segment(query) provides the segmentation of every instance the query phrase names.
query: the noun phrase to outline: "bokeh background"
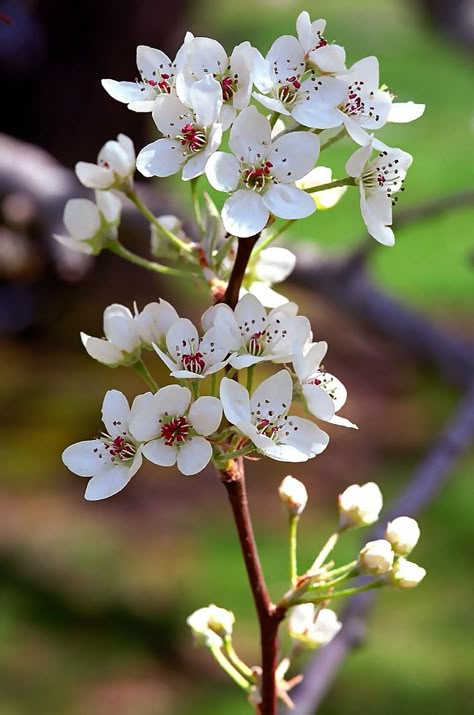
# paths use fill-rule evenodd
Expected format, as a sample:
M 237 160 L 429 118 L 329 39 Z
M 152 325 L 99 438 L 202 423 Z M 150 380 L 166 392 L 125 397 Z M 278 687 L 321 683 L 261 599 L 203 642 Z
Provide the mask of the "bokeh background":
M 223 490 L 211 470 L 188 480 L 172 470 L 143 469 L 126 490 L 104 503 L 87 503 L 82 498 L 84 482 L 65 470 L 59 456 L 65 445 L 92 436 L 99 428 L 103 392 L 116 386 L 130 397 L 144 390 L 136 376 L 121 368 L 112 371 L 91 361 L 79 345 L 79 330 L 100 336 L 102 311 L 111 302 L 144 304 L 162 296 L 175 303 L 181 313 L 196 318 L 207 299 L 195 286 L 150 278 L 108 254 L 86 265 L 59 251 L 45 232 L 45 224 L 58 231 L 62 192 L 71 178 L 53 171 L 43 155 L 12 144 L 0 144 L 0 477 L 0 715 L 177 715 L 240 714 L 251 710 L 204 652 L 193 648 L 184 618 L 196 608 L 214 602 L 235 611 L 238 620 L 236 644 L 243 657 L 256 663 L 256 622 Z M 150 117 L 129 112 L 102 91 L 99 78 L 133 79 L 136 44 L 149 44 L 174 54 L 186 30 L 217 38 L 229 49 L 246 38 L 265 53 L 277 35 L 293 33 L 296 16 L 303 8 L 328 20 L 327 38 L 346 46 L 349 63 L 373 53 L 380 58 L 382 80 L 403 100 L 426 102 L 426 115 L 414 124 L 388 126 L 381 135 L 388 144 L 402 147 L 415 156 L 400 209 L 473 187 L 472 51 L 474 32 L 474 10 L 470 0 L 371 0 L 320 2 L 316 7 L 292 0 L 240 0 L 234 3 L 101 0 L 0 0 L 0 66 L 2 78 L 1 132 L 40 147 L 68 169 L 79 159 L 92 161 L 101 145 L 122 130 L 141 148 L 154 133 Z M 471 710 L 474 695 L 472 663 L 473 455 L 466 455 L 454 465 L 451 478 L 438 498 L 421 514 L 422 540 L 414 555 L 429 571 L 424 584 L 414 592 L 381 592 L 366 644 L 347 660 L 320 713 L 352 713 L 463 715 Z M 286 290 L 311 317 L 316 338 L 330 341 L 327 367 L 345 382 L 350 395 L 344 414 L 360 425 L 360 431 L 331 429 L 330 448 L 307 467 L 292 471 L 308 485 L 311 501 L 301 527 L 301 564 L 308 563 L 335 522 L 335 496 L 350 483 L 377 480 L 388 499 L 399 492 L 459 401 L 461 390 L 380 333 L 369 329 L 332 304 L 291 283 Z M 421 313 L 460 340 L 472 338 L 473 256 L 472 207 L 466 206 L 399 229 L 395 248 L 374 247 L 369 260 L 370 273 L 382 290 Z M 263 461 L 249 467 L 249 490 L 262 559 L 273 595 L 286 588 L 285 518 L 275 492 L 287 466 Z M 304 243 L 317 255 L 348 252 L 365 238 L 355 193 L 348 192 L 340 206 L 298 224 L 287 241 Z M 189 216 L 188 191 L 173 181 L 156 182 L 153 201 L 157 211 Z M 352 147 L 341 141 L 324 156 L 338 176 Z M 361 534 L 345 538 L 335 555 L 350 558 Z M 32 188 L 48 197 L 46 214 L 38 214 L 30 195 Z M 158 363 L 148 364 L 163 379 Z

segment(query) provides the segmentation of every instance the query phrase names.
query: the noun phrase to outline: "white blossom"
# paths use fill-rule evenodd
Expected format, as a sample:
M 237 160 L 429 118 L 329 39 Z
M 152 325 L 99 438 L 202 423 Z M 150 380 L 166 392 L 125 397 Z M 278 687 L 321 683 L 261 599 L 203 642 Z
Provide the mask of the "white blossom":
M 102 79 L 102 85 L 109 95 L 118 101 L 127 104 L 129 109 L 138 112 L 147 112 L 152 111 L 157 98 L 171 93 L 174 89 L 176 73 L 181 61 L 182 54 L 187 42 L 193 38 L 189 32 L 182 47 L 179 51 L 174 62 L 162 51 L 145 45 L 138 46 L 136 53 L 137 66 L 141 79 L 134 82 L 126 81 L 118 81 L 110 79 Z
M 393 231 L 390 227 L 392 223 L 392 206 L 394 202 L 393 195 L 399 191 L 403 191 L 403 184 L 407 171 L 413 160 L 411 155 L 399 149 L 385 147 L 380 151 L 375 159 L 370 159 L 374 143 L 372 138 L 369 143 L 356 151 L 349 159 L 346 164 L 346 171 L 348 175 L 354 178 L 360 189 L 360 207 L 362 216 L 370 235 L 381 243 L 390 246 L 394 244 L 395 240 Z
M 291 360 L 293 352 L 301 347 L 312 336 L 309 320 L 304 316 L 297 316 L 298 306 L 294 303 L 288 302 L 267 312 L 257 297 L 248 293 L 239 300 L 234 310 L 224 304 L 218 304 L 210 308 L 204 313 L 202 320 L 204 329 L 215 328 L 219 336 L 225 336 L 229 349 L 234 352 L 229 361 L 233 368 L 242 369 L 264 361 L 270 361 L 281 363 Z
M 404 588 L 412 588 L 417 586 L 422 581 L 426 574 L 426 570 L 415 563 L 402 557 L 397 559 L 390 574 L 391 581 L 397 586 Z
M 147 443 L 142 446 L 143 455 L 152 462 L 161 466 L 172 466 L 176 464 L 182 474 L 193 475 L 203 470 L 212 458 L 212 445 L 206 438 L 218 429 L 222 416 L 222 405 L 216 397 L 202 396 L 191 404 L 191 392 L 188 388 L 175 385 L 169 385 L 160 389 L 138 410 L 134 414 L 130 422 L 130 431 L 137 440 Z
M 112 304 L 105 309 L 103 319 L 104 338 L 91 337 L 82 331 L 80 335 L 83 345 L 90 356 L 102 363 L 112 367 L 122 364 L 130 364 L 138 360 L 141 340 L 134 317 L 128 308 L 119 304 Z
M 313 199 L 316 205 L 317 209 L 324 210 L 329 209 L 336 205 L 345 193 L 348 187 L 346 186 L 342 186 L 320 191 L 310 192 L 309 194 Z M 332 171 L 329 167 L 317 166 L 305 176 L 296 183 L 297 187 L 307 191 L 313 187 L 330 183 L 332 180 Z
M 296 256 L 286 248 L 272 246 L 261 250 L 255 258 L 251 257 L 245 274 L 241 291 L 241 297 L 249 292 L 259 300 L 263 306 L 271 308 L 279 307 L 288 302 L 288 298 L 272 289 L 272 285 L 283 281 L 290 275 L 296 265 Z
M 327 608 L 317 609 L 312 603 L 306 603 L 294 607 L 290 609 L 288 621 L 288 626 L 290 637 L 310 648 L 317 648 L 326 645 L 335 637 L 342 627 L 342 623 L 338 620 L 337 615 L 333 610 Z
M 222 127 L 218 120 L 222 104 L 222 93 L 220 85 L 212 76 L 207 77 L 192 84 L 189 91 L 191 107 L 186 106 L 176 95 L 164 96 L 156 101 L 153 111 L 153 118 L 158 130 L 165 136 L 142 148 L 137 158 L 137 168 L 145 177 L 156 176 L 163 177 L 175 174 L 182 168 L 182 180 L 189 180 L 203 174 L 207 160 L 219 147 L 222 137 Z
M 253 62 L 255 50 L 248 41 L 236 46 L 229 58 L 221 43 L 206 37 L 195 37 L 186 45 L 183 55 L 183 61 L 181 70 L 177 77 L 176 88 L 178 96 L 185 105 L 192 106 L 192 85 L 207 76 L 214 77 L 221 86 L 222 106 L 218 121 L 222 125 L 224 130 L 228 128 L 236 117 L 237 112 L 248 106 L 251 94 L 252 84 L 250 73 Z
M 179 319 L 179 315 L 173 306 L 165 300 L 160 298 L 158 302 L 153 302 L 148 304 L 139 312 L 134 316 L 135 328 L 141 340 L 147 347 L 151 347 L 154 342 L 160 346 L 165 345 L 165 337 L 169 330 Z
M 415 519 L 405 516 L 401 516 L 388 523 L 385 533 L 385 538 L 390 542 L 395 553 L 400 556 L 406 556 L 411 552 L 418 542 L 420 534 L 420 529 Z
M 279 487 L 279 495 L 282 502 L 287 508 L 291 514 L 300 515 L 304 510 L 308 500 L 308 495 L 305 485 L 300 480 L 296 479 L 290 475 L 287 475 L 282 481 Z
M 319 73 L 324 74 L 340 73 L 345 71 L 345 52 L 344 48 L 338 45 L 328 43 L 323 35 L 326 27 L 326 21 L 322 19 L 311 22 L 309 13 L 303 10 L 298 17 L 296 23 L 296 27 L 299 41 L 303 49 L 305 60 L 308 66 L 316 69 Z
M 135 171 L 135 151 L 133 142 L 127 135 L 119 134 L 116 141 L 111 139 L 103 146 L 98 155 L 97 164 L 81 161 L 76 164 L 75 171 L 80 183 L 89 188 L 103 190 L 126 187 L 131 185 L 133 175 Z
M 325 450 L 330 438 L 312 422 L 300 417 L 288 415 L 292 398 L 292 382 L 289 374 L 285 369 L 261 382 L 250 398 L 249 392 L 240 384 L 225 377 L 221 380 L 220 395 L 225 417 L 233 425 L 255 445 L 256 449 L 271 458 L 279 461 L 300 462 L 306 461 Z
M 109 390 L 105 396 L 102 409 L 102 417 L 106 430 L 99 438 L 76 443 L 66 448 L 62 455 L 63 462 L 73 473 L 83 477 L 91 477 L 85 493 L 85 499 L 94 501 L 109 497 L 123 489 L 138 470 L 142 463 L 141 444 L 130 434 L 129 425 L 136 411 L 144 406 L 152 397 L 151 392 L 137 396 L 130 407 L 124 395 L 116 390 Z
M 314 416 L 331 423 L 353 428 L 358 427 L 348 420 L 335 414 L 345 404 L 347 396 L 347 390 L 339 379 L 326 371 L 321 364 L 327 351 L 328 346 L 326 342 L 321 341 L 316 343 L 306 343 L 301 350 L 295 351 L 293 358 L 293 366 L 300 385 L 302 396 L 307 408 Z
M 166 351 L 161 349 L 157 344 L 153 344 L 154 349 L 170 370 L 173 377 L 189 379 L 204 378 L 222 369 L 230 361 L 229 348 L 229 341 L 213 327 L 206 331 L 203 337 L 199 338 L 198 331 L 191 321 L 185 318 L 181 318 L 173 323 L 166 336 Z
M 374 541 L 368 542 L 359 553 L 359 567 L 365 572 L 376 575 L 388 573 L 391 569 L 394 561 L 395 555 L 392 549 L 391 543 L 384 539 L 380 539 Z
M 381 492 L 378 486 L 373 482 L 369 482 L 363 485 L 354 484 L 350 486 L 342 493 L 338 496 L 338 503 L 341 523 L 341 527 L 360 526 L 365 526 L 376 522 L 383 505 L 383 500 Z
M 231 639 L 235 617 L 231 611 L 218 607 L 211 603 L 208 607 L 204 607 L 197 610 L 188 617 L 186 622 L 190 627 L 197 641 L 208 647 L 223 647 L 225 639 Z
M 116 239 L 122 204 L 119 198 L 110 193 L 99 191 L 95 191 L 95 203 L 88 199 L 71 199 L 67 201 L 63 215 L 63 221 L 69 235 L 53 234 L 54 238 L 60 243 L 68 248 L 90 255 L 97 255 L 103 248 L 108 239 Z
M 256 235 L 266 226 L 270 213 L 281 218 L 292 219 L 309 216 L 315 209 L 314 201 L 304 192 L 293 184 L 312 169 L 319 155 L 319 139 L 312 133 L 296 131 L 278 138 L 272 142 L 270 122 L 251 105 L 243 110 L 236 119 L 230 132 L 229 147 L 233 153 L 215 152 L 209 159 L 206 166 L 206 174 L 209 181 L 216 190 L 233 194 L 225 201 L 222 211 L 222 218 L 225 228 L 230 235 L 245 237 Z

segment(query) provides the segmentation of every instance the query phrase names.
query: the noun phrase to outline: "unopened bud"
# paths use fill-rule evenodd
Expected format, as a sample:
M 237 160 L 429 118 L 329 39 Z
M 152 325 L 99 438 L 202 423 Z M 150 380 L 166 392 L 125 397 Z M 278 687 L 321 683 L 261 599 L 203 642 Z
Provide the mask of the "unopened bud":
M 391 570 L 395 556 L 390 543 L 384 539 L 372 541 L 367 543 L 360 552 L 359 557 L 359 567 L 365 572 L 377 575 L 385 574 Z
M 394 565 L 390 577 L 393 584 L 402 588 L 414 588 L 422 581 L 426 574 L 426 570 L 418 565 L 403 558 L 399 558 Z
M 377 484 L 370 482 L 363 485 L 354 484 L 348 487 L 343 493 L 339 495 L 338 502 L 340 517 L 340 526 L 346 528 L 353 526 L 362 526 L 369 525 L 377 521 L 378 517 L 383 505 L 383 500 L 381 492 Z
M 404 556 L 408 555 L 413 549 L 417 543 L 420 535 L 420 530 L 417 522 L 412 518 L 404 516 L 396 518 L 394 521 L 388 523 L 385 534 L 385 538 L 391 543 L 394 551 L 397 555 Z
M 305 486 L 301 481 L 289 475 L 284 478 L 279 487 L 279 495 L 281 500 L 292 515 L 300 515 L 304 510 L 308 500 L 308 494 Z
M 187 618 L 187 623 L 192 630 L 195 637 L 198 642 L 208 647 L 222 647 L 224 639 L 231 637 L 235 617 L 233 613 L 227 610 L 212 604 L 196 611 Z
M 291 637 L 309 648 L 315 648 L 323 646 L 330 642 L 340 630 L 342 625 L 334 611 L 327 608 L 323 608 L 318 611 L 312 603 L 306 603 L 292 608 L 290 612 L 288 623 L 289 632 Z

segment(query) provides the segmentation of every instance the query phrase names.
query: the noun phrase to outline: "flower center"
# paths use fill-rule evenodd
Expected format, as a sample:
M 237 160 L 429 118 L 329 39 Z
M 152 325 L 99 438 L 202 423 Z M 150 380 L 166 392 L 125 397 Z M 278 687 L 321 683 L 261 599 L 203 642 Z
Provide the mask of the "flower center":
M 298 95 L 298 91 L 299 91 L 301 87 L 301 83 L 296 76 L 287 77 L 286 84 L 281 84 L 278 89 L 277 94 L 278 98 L 282 103 L 286 104 L 290 104 L 294 103 Z
M 389 156 L 387 150 L 380 153 L 376 163 L 366 169 L 362 176 L 363 184 L 370 190 L 383 191 L 394 204 L 399 197 L 392 198 L 393 194 L 399 191 L 404 192 L 403 184 L 404 180 L 401 175 L 398 167 L 400 159 Z
M 263 352 L 265 345 L 266 330 L 252 334 L 248 342 L 248 350 L 251 355 L 256 356 L 260 356 Z
M 258 166 L 253 166 L 249 167 L 243 171 L 242 176 L 243 181 L 250 190 L 261 191 L 272 179 L 270 170 L 273 166 L 271 162 L 267 161 Z
M 200 152 L 207 144 L 207 137 L 205 132 L 201 128 L 189 123 L 181 129 L 181 134 L 176 137 L 177 140 L 192 153 Z
M 375 120 L 379 122 L 380 116 L 376 111 L 374 106 L 366 104 L 362 97 L 364 81 L 356 81 L 348 87 L 348 91 L 345 102 L 339 107 L 343 112 L 349 116 Z M 374 93 L 372 90 L 368 96 L 369 99 L 373 99 Z
M 174 446 L 174 444 L 180 445 L 186 440 L 189 434 L 189 426 L 184 416 L 176 416 L 161 427 L 161 436 L 164 440 L 165 446 Z
M 206 366 L 205 360 L 202 352 L 197 352 L 193 353 L 185 354 L 181 355 L 181 359 L 184 367 L 191 372 L 198 374 L 202 373 Z
M 104 434 L 102 439 L 104 446 L 113 462 L 119 464 L 132 460 L 136 453 L 136 447 L 133 443 L 122 436 L 117 436 L 113 438 L 107 434 Z
M 154 79 L 145 79 L 144 81 L 157 92 L 157 94 L 171 94 L 170 74 L 161 74 L 161 78 L 156 80 Z
M 223 100 L 225 102 L 231 101 L 238 88 L 237 75 L 234 75 L 234 77 L 227 76 L 222 78 L 220 82 L 221 88 L 222 88 Z

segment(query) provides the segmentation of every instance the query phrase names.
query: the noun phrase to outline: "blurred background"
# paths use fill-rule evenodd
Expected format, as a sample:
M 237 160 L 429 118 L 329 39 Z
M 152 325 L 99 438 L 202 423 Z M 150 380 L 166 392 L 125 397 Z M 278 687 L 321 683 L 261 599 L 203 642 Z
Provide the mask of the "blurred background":
M 88 359 L 79 342 L 79 330 L 100 336 L 103 309 L 112 302 L 145 304 L 162 296 L 175 304 L 180 313 L 196 319 L 208 298 L 194 286 L 148 277 L 110 254 L 87 263 L 59 249 L 49 234 L 60 229 L 65 196 L 83 194 L 69 171 L 77 160 L 93 161 L 103 142 L 125 131 L 140 149 L 154 135 L 150 117 L 130 112 L 102 91 L 100 78 L 134 79 L 136 44 L 148 44 L 174 55 L 186 31 L 217 38 L 229 49 L 246 39 L 265 53 L 279 34 L 293 34 L 296 17 L 303 8 L 328 20 L 326 38 L 346 46 L 349 64 L 372 53 L 380 59 L 381 79 L 402 101 L 413 100 L 428 105 L 424 117 L 411 125 L 390 125 L 379 134 L 385 142 L 414 154 L 399 212 L 473 189 L 473 80 L 474 8 L 471 0 L 341 0 L 310 5 L 290 0 L 241 0 L 237 3 L 104 0 L 0 0 L 0 63 L 2 95 L 0 173 L 0 715 L 156 715 L 236 714 L 251 711 L 204 651 L 194 649 L 184 620 L 190 612 L 211 602 L 236 611 L 236 646 L 245 660 L 257 662 L 255 617 L 223 490 L 212 470 L 188 479 L 171 470 L 144 468 L 125 491 L 103 503 L 83 501 L 84 482 L 67 472 L 59 456 L 66 445 L 92 436 L 100 429 L 100 408 L 105 390 L 118 387 L 131 398 L 145 387 L 126 369 L 110 370 Z M 465 455 L 453 465 L 451 476 L 438 498 L 419 516 L 423 536 L 413 558 L 429 570 L 425 582 L 415 592 L 381 592 L 365 645 L 348 659 L 319 713 L 352 713 L 465 715 L 473 702 L 472 641 L 473 455 Z M 359 425 L 359 431 L 332 428 L 329 449 L 309 465 L 292 471 L 307 484 L 311 500 L 302 522 L 300 564 L 309 564 L 336 520 L 336 495 L 350 483 L 377 480 L 388 500 L 401 490 L 457 405 L 466 380 L 439 373 L 428 360 L 416 360 L 405 344 L 364 323 L 334 301 L 293 281 L 284 289 L 311 318 L 316 339 L 328 340 L 330 348 L 325 367 L 343 380 L 350 395 L 343 414 Z M 380 290 L 434 322 L 456 345 L 472 338 L 473 245 L 472 196 L 454 209 L 400 227 L 394 249 L 375 245 L 367 258 L 368 272 Z M 288 466 L 267 461 L 250 465 L 248 483 L 258 542 L 272 593 L 277 596 L 286 585 L 286 520 L 275 491 Z M 342 257 L 366 244 L 356 193 L 350 191 L 337 207 L 300 222 L 287 239 L 319 257 Z M 156 213 L 175 212 L 185 220 L 191 212 L 187 187 L 161 180 L 150 193 Z M 323 156 L 338 178 L 353 147 L 342 141 Z M 362 534 L 354 534 L 338 546 L 337 558 L 351 558 Z M 166 378 L 156 359 L 147 362 L 159 378 Z

